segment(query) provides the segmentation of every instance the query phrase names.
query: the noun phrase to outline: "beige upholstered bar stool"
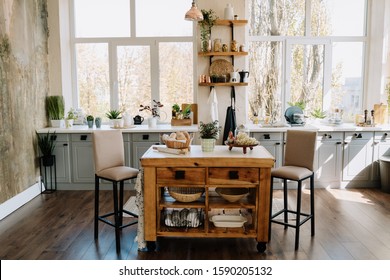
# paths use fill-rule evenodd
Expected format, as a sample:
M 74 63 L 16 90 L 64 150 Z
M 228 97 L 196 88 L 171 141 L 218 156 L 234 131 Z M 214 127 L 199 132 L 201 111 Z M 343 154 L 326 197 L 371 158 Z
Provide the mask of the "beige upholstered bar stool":
M 277 223 L 285 226 L 285 228 L 292 227 L 296 229 L 295 238 L 295 250 L 297 250 L 299 246 L 299 234 L 300 226 L 311 219 L 311 234 L 313 237 L 315 233 L 314 202 L 314 159 L 316 144 L 317 132 L 315 131 L 298 130 L 290 129 L 287 133 L 284 162 L 283 166 L 276 168 L 271 171 L 271 193 L 270 226 L 269 231 L 271 234 L 271 223 Z M 283 180 L 283 209 L 272 215 L 273 184 L 274 178 L 279 178 Z M 310 213 L 301 213 L 302 183 L 305 179 L 310 179 Z M 288 189 L 288 180 L 297 182 L 297 199 L 296 210 L 288 209 L 288 199 L 287 195 Z M 288 220 L 288 214 L 293 214 L 295 217 L 295 223 Z M 277 217 L 282 214 L 283 214 L 283 221 Z
M 137 177 L 139 170 L 126 166 L 125 165 L 124 149 L 122 132 L 119 130 L 110 130 L 108 131 L 93 131 L 93 147 L 95 171 L 95 205 L 94 228 L 94 236 L 96 240 L 98 237 L 98 222 L 101 221 L 116 228 L 115 229 L 116 250 L 118 254 L 120 251 L 120 232 L 122 228 L 138 223 L 137 219 L 123 225 L 123 212 L 137 218 L 139 217 L 135 214 L 123 209 L 124 181 L 135 178 Z M 99 183 L 100 179 L 104 179 L 113 183 L 113 212 L 102 215 L 99 214 Z M 113 216 L 114 223 L 113 221 L 107 219 L 109 216 Z M 119 184 L 119 198 L 118 195 L 118 182 Z

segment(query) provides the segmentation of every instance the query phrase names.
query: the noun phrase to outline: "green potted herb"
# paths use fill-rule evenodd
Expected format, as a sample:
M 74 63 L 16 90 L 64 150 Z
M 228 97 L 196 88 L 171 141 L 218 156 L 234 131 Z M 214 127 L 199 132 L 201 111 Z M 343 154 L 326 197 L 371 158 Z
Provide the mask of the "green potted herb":
M 94 121 L 94 117 L 92 115 L 88 115 L 87 118 L 87 123 L 89 128 L 93 128 Z
M 64 118 L 65 112 L 65 105 L 64 101 L 63 96 L 57 95 L 53 96 L 47 96 L 46 99 L 46 109 L 47 115 L 49 119 L 51 122 L 51 126 L 54 127 L 61 127 L 61 128 L 65 127 L 65 122 Z
M 327 116 L 326 115 L 324 111 L 321 110 L 323 109 L 317 108 L 319 109 L 314 109 L 312 113 L 311 114 L 312 117 L 316 119 L 323 119 Z
M 48 130 L 47 134 L 43 134 L 41 135 L 37 133 L 38 140 L 38 144 L 42 157 L 41 155 L 42 165 L 45 166 L 52 166 L 54 163 L 54 158 L 53 153 L 55 146 L 56 132 L 50 133 Z
M 211 50 L 211 29 L 215 24 L 215 23 L 218 18 L 216 15 L 215 11 L 211 9 L 209 10 L 202 9 L 201 11 L 203 15 L 203 20 L 199 22 L 200 28 L 201 49 L 202 52 L 210 52 Z
M 71 107 L 69 111 L 68 111 L 66 119 L 65 118 L 66 127 L 69 128 L 73 126 L 74 122 L 77 118 L 75 110 L 72 108 Z
M 122 112 L 120 110 L 112 109 L 114 110 L 110 110 L 106 113 L 106 117 L 109 119 L 110 119 L 112 127 L 117 128 L 123 127 L 123 121 L 121 115 Z
M 201 121 L 199 125 L 199 131 L 201 139 L 201 143 L 202 151 L 205 152 L 211 152 L 214 150 L 216 139 L 220 138 L 219 137 L 219 134 L 221 130 L 221 126 L 219 126 L 218 121 L 219 120 L 215 120 L 215 121 L 207 123 L 205 123 Z

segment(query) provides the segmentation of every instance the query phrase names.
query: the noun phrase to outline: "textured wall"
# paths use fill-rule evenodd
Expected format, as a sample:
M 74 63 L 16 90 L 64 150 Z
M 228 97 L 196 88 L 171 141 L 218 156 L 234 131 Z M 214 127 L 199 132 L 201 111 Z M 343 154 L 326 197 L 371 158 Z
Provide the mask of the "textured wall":
M 49 90 L 48 85 L 48 72 L 47 49 L 48 34 L 47 19 L 47 0 L 0 0 L 0 7 L 0 204 L 34 184 L 39 173 L 39 167 L 37 158 L 36 139 L 35 130 L 46 126 L 46 121 L 44 102 Z

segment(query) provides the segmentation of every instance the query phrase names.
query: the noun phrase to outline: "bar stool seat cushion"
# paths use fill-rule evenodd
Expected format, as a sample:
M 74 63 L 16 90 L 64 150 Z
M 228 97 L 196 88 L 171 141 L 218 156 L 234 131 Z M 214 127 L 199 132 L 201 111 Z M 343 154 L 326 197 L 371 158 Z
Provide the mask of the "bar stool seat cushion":
M 304 167 L 292 166 L 283 166 L 276 168 L 271 171 L 271 175 L 274 177 L 281 178 L 298 181 L 308 177 L 312 175 L 312 171 Z
M 116 166 L 118 167 L 113 167 L 101 170 L 95 174 L 97 175 L 97 176 L 111 180 L 116 181 L 120 181 L 128 179 L 137 177 L 139 170 L 137 169 L 126 166 Z

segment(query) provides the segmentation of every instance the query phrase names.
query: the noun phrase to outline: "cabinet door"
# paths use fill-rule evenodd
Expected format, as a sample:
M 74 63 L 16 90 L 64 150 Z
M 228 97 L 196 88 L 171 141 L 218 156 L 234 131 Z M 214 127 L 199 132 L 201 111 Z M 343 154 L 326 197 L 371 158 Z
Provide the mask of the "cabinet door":
M 386 155 L 386 156 L 390 155 L 390 132 L 375 132 L 374 139 L 374 149 L 373 170 L 373 180 L 380 180 L 379 167 L 379 158 L 382 156 Z
M 140 159 L 145 152 L 153 145 L 156 143 L 150 142 L 133 142 L 133 147 L 132 152 L 133 162 L 132 164 L 133 168 L 139 169 L 141 167 L 140 163 Z
M 54 151 L 54 155 L 56 156 L 56 168 L 57 182 L 64 183 L 70 183 L 71 181 L 70 168 L 70 151 L 69 142 L 58 141 L 56 144 Z
M 341 141 L 317 141 L 317 149 L 315 167 L 315 180 L 323 182 L 341 181 L 342 153 L 342 149 Z
M 72 168 L 73 174 L 73 182 L 84 183 L 94 183 L 94 172 L 93 151 L 91 139 L 91 135 L 72 135 L 72 156 L 73 170 Z
M 343 170 L 343 180 L 349 181 L 350 180 L 371 180 L 371 166 L 373 158 L 373 132 L 360 132 L 358 133 L 345 133 L 344 153 Z

